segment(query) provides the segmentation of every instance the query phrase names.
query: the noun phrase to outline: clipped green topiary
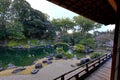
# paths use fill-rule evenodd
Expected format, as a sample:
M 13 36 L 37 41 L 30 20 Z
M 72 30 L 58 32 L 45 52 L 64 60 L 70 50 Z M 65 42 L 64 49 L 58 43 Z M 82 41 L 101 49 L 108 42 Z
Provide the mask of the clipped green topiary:
M 58 42 L 59 43 L 55 43 L 54 46 L 55 50 L 57 48 L 63 48 L 64 51 L 68 51 L 69 47 L 70 46 L 66 43 Z
M 56 54 L 55 58 L 56 57 L 58 59 L 62 59 L 63 57 L 63 55 L 61 54 Z
M 56 48 L 56 54 L 57 52 L 56 58 L 63 58 L 63 57 L 68 59 L 69 58 L 70 59 L 71 57 L 72 59 L 74 55 L 73 54 L 69 54 L 69 53 L 64 51 L 63 48 Z
M 84 46 L 80 44 L 77 44 L 75 50 L 76 51 L 80 52 L 84 52 Z
M 72 54 L 68 54 L 70 53 L 66 52 L 63 54 L 67 57 L 65 58 L 69 58 L 69 59 L 74 57 L 74 55 Z
M 93 59 L 98 57 L 104 54 L 99 52 L 95 52 L 90 54 L 90 58 Z
M 64 52 L 63 48 L 56 48 L 56 53 L 59 54 L 64 54 L 65 50 Z

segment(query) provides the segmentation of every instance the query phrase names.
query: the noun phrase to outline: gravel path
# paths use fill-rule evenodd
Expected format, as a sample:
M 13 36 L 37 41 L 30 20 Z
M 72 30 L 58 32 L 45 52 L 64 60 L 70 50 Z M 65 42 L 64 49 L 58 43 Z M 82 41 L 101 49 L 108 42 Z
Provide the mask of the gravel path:
M 75 64 L 79 62 L 79 60 L 64 60 L 60 62 L 55 62 L 49 65 L 44 67 L 45 68 L 40 69 L 38 73 L 36 74 L 21 75 L 19 75 L 15 74 L 10 76 L 6 76 L 0 77 L 0 80 L 52 80 L 57 77 L 60 76 L 60 75 L 65 73 L 69 71 L 74 69 L 75 68 L 77 67 L 71 67 L 71 64 Z

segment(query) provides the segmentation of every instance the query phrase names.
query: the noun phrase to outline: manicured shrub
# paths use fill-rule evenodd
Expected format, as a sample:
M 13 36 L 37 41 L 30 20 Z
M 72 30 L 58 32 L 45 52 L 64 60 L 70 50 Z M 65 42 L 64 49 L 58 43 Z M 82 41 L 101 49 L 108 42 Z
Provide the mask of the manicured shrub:
M 64 54 L 64 52 L 63 48 L 56 48 L 56 53 L 59 54 Z
M 13 40 L 12 40 L 8 42 L 8 47 L 18 46 L 18 42 L 17 42 Z
M 55 57 L 59 59 L 62 59 L 63 57 L 63 55 L 61 54 L 56 54 L 56 56 Z
M 94 48 L 95 46 L 95 40 L 94 42 L 93 38 L 86 38 L 82 40 L 81 39 L 80 44 L 84 45 L 88 45 L 90 48 Z
M 95 53 L 91 53 L 90 56 L 91 59 L 99 57 L 100 56 L 104 54 L 99 52 L 93 52 Z
M 70 53 L 66 52 L 61 48 L 57 48 L 56 51 L 57 55 L 55 56 L 59 58 L 64 58 L 62 57 L 67 58 L 73 58 L 73 54 L 68 54 Z
M 69 52 L 65 52 L 64 54 L 66 58 L 73 58 L 74 55 L 72 54 L 67 53 Z
M 57 48 L 63 48 L 64 51 L 67 51 L 69 49 L 69 45 L 66 43 L 59 42 L 55 44 L 54 45 L 55 50 Z
M 75 48 L 75 51 L 82 52 L 84 52 L 84 46 L 80 44 L 77 44 Z

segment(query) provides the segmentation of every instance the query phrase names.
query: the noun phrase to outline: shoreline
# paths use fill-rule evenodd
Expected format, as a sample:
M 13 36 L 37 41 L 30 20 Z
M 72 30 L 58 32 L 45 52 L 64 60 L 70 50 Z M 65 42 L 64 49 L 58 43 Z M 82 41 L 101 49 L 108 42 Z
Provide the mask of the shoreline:
M 26 75 L 31 74 L 31 71 L 35 69 L 35 65 L 38 63 L 42 63 L 42 65 L 43 67 L 41 69 L 47 66 L 47 65 L 51 65 L 50 64 L 44 63 L 41 62 L 44 60 L 47 60 L 49 58 L 44 57 L 46 58 L 37 59 L 39 60 L 34 61 L 34 64 L 26 66 L 22 66 L 25 68 L 26 68 L 26 69 L 15 74 L 20 75 Z M 16 68 L 7 69 L 2 71 L 0 71 L 0 77 L 7 76 L 16 75 L 12 73 L 12 71 L 20 67 L 16 67 Z M 53 63 L 58 62 L 65 61 L 63 59 L 57 60 L 53 59 L 52 61 Z
M 63 60 L 65 59 L 61 59 L 59 60 L 53 60 L 53 63 L 48 65 L 47 67 L 47 65 L 40 69 L 39 68 L 39 72 L 36 74 L 21 74 L 26 72 L 25 71 L 23 72 L 24 71 L 20 72 L 22 73 L 16 74 L 5 76 L 0 76 L 0 79 L 5 80 L 52 80 L 57 77 L 60 76 L 60 75 L 70 71 L 78 67 L 76 66 L 74 66 L 74 67 L 70 65 L 78 63 L 80 61 L 77 59 L 71 59 Z M 30 71 L 30 68 L 35 66 L 26 66 L 29 71 Z M 40 60 L 36 61 L 39 62 L 39 61 Z M 72 75 L 74 74 L 69 74 Z M 76 72 L 78 72 L 77 70 Z

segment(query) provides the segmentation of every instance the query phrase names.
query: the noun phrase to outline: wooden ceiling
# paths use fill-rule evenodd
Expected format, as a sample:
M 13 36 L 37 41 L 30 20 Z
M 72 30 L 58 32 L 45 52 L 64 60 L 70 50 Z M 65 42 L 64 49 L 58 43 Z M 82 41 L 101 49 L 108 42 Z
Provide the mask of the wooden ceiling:
M 115 6 L 111 6 L 110 1 L 113 1 L 111 0 L 107 1 L 109 0 L 47 0 L 49 1 L 65 8 L 74 12 L 90 19 L 95 21 L 106 25 L 111 24 L 115 24 L 115 12 L 116 14 L 114 7 Z

